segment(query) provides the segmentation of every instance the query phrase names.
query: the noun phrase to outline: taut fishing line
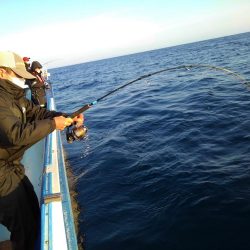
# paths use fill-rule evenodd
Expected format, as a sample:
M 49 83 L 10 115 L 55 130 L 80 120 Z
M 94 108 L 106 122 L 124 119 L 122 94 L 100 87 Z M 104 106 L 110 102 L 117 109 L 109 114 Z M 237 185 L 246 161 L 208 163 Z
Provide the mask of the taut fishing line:
M 226 68 L 211 65 L 201 64 L 193 64 L 189 65 L 183 65 L 170 68 L 167 68 L 157 71 L 143 75 L 120 86 L 107 93 L 94 101 L 85 105 L 71 114 L 70 115 L 71 119 L 78 115 L 84 112 L 101 101 L 102 101 L 111 95 L 132 84 L 144 79 L 147 81 L 146 77 L 147 78 L 164 72 L 170 71 L 174 71 L 182 69 L 189 70 L 193 68 L 205 68 L 210 69 L 216 71 L 221 71 L 227 74 L 232 76 L 241 81 L 241 82 L 246 85 L 250 83 L 243 77 L 241 75 Z M 75 127 L 77 126 L 70 126 L 72 127 L 67 127 L 66 137 L 69 144 L 76 140 L 80 140 L 84 138 L 87 132 L 87 127 L 85 126 Z

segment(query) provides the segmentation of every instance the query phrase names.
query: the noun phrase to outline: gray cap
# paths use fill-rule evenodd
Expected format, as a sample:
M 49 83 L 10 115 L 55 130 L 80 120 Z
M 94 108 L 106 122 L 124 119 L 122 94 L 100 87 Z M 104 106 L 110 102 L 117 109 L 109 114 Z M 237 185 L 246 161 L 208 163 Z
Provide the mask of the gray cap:
M 13 71 L 18 75 L 23 78 L 28 79 L 33 79 L 36 77 L 27 71 L 24 63 L 22 57 L 13 52 L 7 51 L 0 51 L 0 66 L 9 68 Z

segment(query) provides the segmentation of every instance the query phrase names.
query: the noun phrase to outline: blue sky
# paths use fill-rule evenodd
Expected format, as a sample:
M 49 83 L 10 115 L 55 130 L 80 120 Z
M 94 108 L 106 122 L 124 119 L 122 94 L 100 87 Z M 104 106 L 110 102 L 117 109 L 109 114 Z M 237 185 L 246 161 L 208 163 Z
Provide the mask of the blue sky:
M 50 61 L 49 67 L 59 66 L 95 60 L 171 46 L 186 43 L 250 31 L 250 0 L 147 0 L 106 0 L 87 0 L 46 0 L 42 1 L 30 0 L 16 0 L 6 1 L 0 0 L 1 5 L 0 16 L 1 25 L 0 42 L 0 50 L 10 50 L 29 57 L 34 60 L 39 60 L 43 63 Z

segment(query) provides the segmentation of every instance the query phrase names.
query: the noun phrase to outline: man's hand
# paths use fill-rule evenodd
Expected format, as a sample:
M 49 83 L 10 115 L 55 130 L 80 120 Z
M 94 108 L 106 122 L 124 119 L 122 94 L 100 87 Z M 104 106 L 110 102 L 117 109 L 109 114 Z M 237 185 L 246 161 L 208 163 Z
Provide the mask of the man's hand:
M 82 124 L 83 126 L 84 120 L 84 115 L 82 114 L 79 115 L 73 118 L 73 122 L 75 122 L 77 127 L 81 126 Z
M 54 119 L 56 125 L 56 129 L 59 130 L 63 130 L 66 128 L 64 127 L 70 126 L 73 122 L 74 121 L 70 118 L 66 118 L 62 116 L 60 116 L 52 118 Z

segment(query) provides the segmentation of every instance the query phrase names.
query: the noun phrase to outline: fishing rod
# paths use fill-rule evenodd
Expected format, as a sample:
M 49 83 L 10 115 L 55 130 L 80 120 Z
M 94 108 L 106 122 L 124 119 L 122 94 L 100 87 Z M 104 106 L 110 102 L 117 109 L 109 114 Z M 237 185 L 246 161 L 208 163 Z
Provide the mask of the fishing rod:
M 165 72 L 169 71 L 173 71 L 181 69 L 184 69 L 189 70 L 193 68 L 206 68 L 211 69 L 217 71 L 221 71 L 230 75 L 240 80 L 243 84 L 247 85 L 249 82 L 243 77 L 241 75 L 226 68 L 211 65 L 201 64 L 191 64 L 189 65 L 183 65 L 164 69 L 150 73 L 141 76 L 122 85 L 116 88 L 104 95 L 94 101 L 90 103 L 86 104 L 79 109 L 72 113 L 72 114 L 68 117 L 73 118 L 79 115 L 98 103 L 99 102 L 105 99 L 109 96 L 130 85 L 143 79 Z M 69 127 L 68 126 L 66 134 L 67 140 L 70 144 L 71 143 L 75 140 L 79 140 L 83 139 L 87 131 L 87 127 L 86 126 L 74 127 L 73 125 L 73 128 Z

